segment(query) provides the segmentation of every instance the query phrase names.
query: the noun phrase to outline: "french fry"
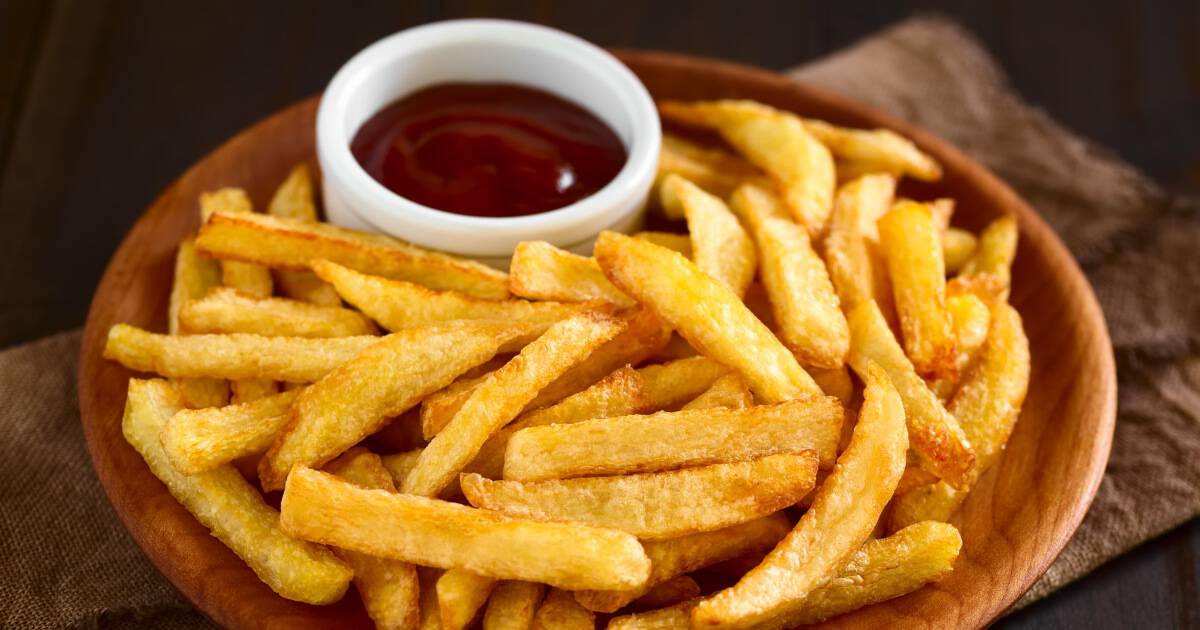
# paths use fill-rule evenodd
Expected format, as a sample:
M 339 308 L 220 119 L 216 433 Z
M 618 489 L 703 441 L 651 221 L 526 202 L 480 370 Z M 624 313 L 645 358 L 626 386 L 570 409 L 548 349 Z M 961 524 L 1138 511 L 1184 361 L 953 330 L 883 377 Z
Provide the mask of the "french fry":
M 786 346 L 804 363 L 825 368 L 835 368 L 842 365 L 849 346 L 849 335 L 845 319 L 825 265 L 812 246 L 808 233 L 786 216 L 777 199 L 771 192 L 761 188 L 747 185 L 741 187 L 734 193 L 731 204 L 750 227 L 760 253 L 761 278 L 771 304 L 780 337 Z
M 779 402 L 808 394 L 818 394 L 819 389 L 795 358 L 761 322 L 749 311 L 735 294 L 677 253 L 637 239 L 606 231 L 601 233 L 596 245 L 596 258 L 605 274 L 621 289 L 652 308 L 700 352 L 736 370 L 761 400 L 767 402 Z
M 544 588 L 541 584 L 517 581 L 502 581 L 493 592 L 488 601 L 482 623 L 483 630 L 531 630 L 534 616 L 542 600 Z
M 700 595 L 701 589 L 695 580 L 687 576 L 678 576 L 653 587 L 633 603 L 634 606 L 646 609 L 652 609 L 666 607 L 690 600 Z
M 651 242 L 655 244 L 678 252 L 685 257 L 691 258 L 693 253 L 692 242 L 691 237 L 686 234 L 680 234 L 656 231 L 642 231 L 634 234 L 634 237 Z
M 733 409 L 743 409 L 753 405 L 753 397 L 741 377 L 735 374 L 727 374 L 718 379 L 704 392 L 682 407 L 683 411 L 702 409 L 724 408 Z
M 553 325 L 540 337 L 524 348 L 518 356 L 492 374 L 473 393 L 454 417 L 423 450 L 416 466 L 406 479 L 403 487 L 405 492 L 426 496 L 434 496 L 448 485 L 460 471 L 470 463 L 490 436 L 512 420 L 536 397 L 539 392 L 601 345 L 618 335 L 626 327 L 623 320 L 595 313 L 583 313 Z
M 231 403 L 237 405 L 276 395 L 279 391 L 278 385 L 274 380 L 254 378 L 255 379 L 239 379 L 230 383 L 231 395 Z
M 643 379 L 637 371 L 625 365 L 586 390 L 566 398 L 552 406 L 524 413 L 518 419 L 501 429 L 489 438 L 467 469 L 492 479 L 501 477 L 508 441 L 515 432 L 527 427 L 574 423 L 592 419 L 626 415 L 644 411 L 645 403 Z
M 412 564 L 380 558 L 347 550 L 334 552 L 350 565 L 354 573 L 353 580 L 369 616 L 379 629 L 405 630 L 415 627 L 419 621 L 419 604 L 420 590 L 416 569 Z M 354 448 L 327 465 L 327 471 L 361 487 L 394 492 L 395 488 L 389 473 L 383 466 L 378 456 L 362 448 Z
M 363 272 L 412 282 L 435 289 L 460 291 L 487 298 L 504 298 L 508 296 L 506 275 L 480 263 L 430 251 L 381 235 L 355 231 L 321 223 L 310 223 L 257 214 L 242 214 L 219 211 L 212 215 L 201 229 L 195 245 L 200 252 L 213 257 L 254 263 L 291 271 L 306 271 L 311 260 L 326 259 Z
M 764 516 L 796 503 L 813 488 L 818 459 L 813 451 L 769 455 L 753 460 L 693 467 L 666 472 L 525 482 L 488 480 L 476 474 L 463 474 L 460 483 L 464 494 L 472 505 L 518 517 L 540 520 L 578 522 L 626 531 L 643 539 L 656 540 L 718 529 Z
M 186 302 L 203 297 L 212 288 L 220 285 L 221 273 L 218 263 L 202 257 L 196 253 L 192 236 L 181 240 L 177 253 L 174 271 L 174 278 L 168 306 L 168 330 L 171 335 L 181 334 L 179 314 Z M 174 382 L 185 407 L 191 408 L 217 407 L 227 404 L 230 395 L 228 382 L 221 379 L 178 379 Z
M 991 328 L 978 364 L 974 367 L 949 404 L 949 411 L 958 419 L 976 451 L 975 465 L 971 473 L 972 481 L 992 466 L 999 457 L 1016 423 L 1027 391 L 1030 374 L 1030 353 L 1019 313 L 1006 303 L 996 302 L 991 305 Z M 893 531 L 922 520 L 948 520 L 966 498 L 967 492 L 943 482 L 936 482 L 927 486 L 919 487 L 897 498 L 892 509 L 890 525 Z
M 855 388 L 847 366 L 833 369 L 805 368 L 826 395 L 838 398 L 842 403 L 844 407 L 849 407 L 854 399 Z
M 697 352 L 691 347 L 689 343 L 677 334 L 672 333 L 668 343 L 653 359 L 660 361 L 667 362 L 686 358 L 690 358 L 698 356 Z M 752 288 L 757 285 L 751 285 Z
M 941 240 L 945 270 L 949 274 L 957 274 L 975 254 L 978 246 L 978 239 L 968 231 L 951 227 L 942 233 Z
M 161 443 L 166 456 L 177 471 L 189 475 L 204 472 L 246 456 L 265 453 L 286 421 L 288 411 L 299 392 L 291 391 L 241 404 L 196 410 L 184 409 L 167 420 L 161 434 Z
M 614 617 L 609 622 L 606 630 L 691 630 L 691 612 L 702 599 L 696 598 L 664 608 Z
M 421 403 L 420 416 L 422 435 L 426 441 L 431 440 L 443 429 L 458 412 L 462 406 L 487 379 L 492 375 L 488 372 L 474 377 L 461 377 L 443 389 L 429 396 Z
M 490 359 L 505 342 L 529 333 L 522 325 L 478 320 L 451 322 L 401 331 L 387 336 L 302 392 L 291 408 L 287 423 L 260 464 L 259 476 L 265 490 L 279 489 L 291 468 L 298 464 L 313 466 L 323 464 L 384 426 L 389 418 L 400 415 L 429 394 L 445 386 L 463 372 Z
M 713 360 L 700 356 L 685 358 L 658 365 L 649 365 L 638 369 L 638 374 L 642 378 L 645 397 L 644 412 L 676 409 L 705 392 L 720 378 L 729 373 L 728 369 Z
M 223 543 L 242 559 L 273 591 L 288 599 L 314 604 L 329 604 L 341 598 L 350 583 L 351 570 L 324 548 L 291 538 L 280 529 L 279 514 L 265 503 L 257 491 L 231 466 L 224 466 L 196 475 L 185 475 L 176 471 L 163 451 L 159 436 L 166 421 L 183 409 L 173 387 L 165 381 L 131 379 L 122 426 L 124 437 L 144 459 L 153 474 L 162 481 L 173 496 Z
M 679 576 L 725 561 L 751 553 L 768 551 L 787 534 L 791 526 L 784 513 L 779 513 L 716 530 L 697 533 L 675 538 L 655 541 L 643 541 L 645 552 L 651 560 L 651 574 L 644 587 L 625 591 L 576 591 L 575 597 L 584 607 L 597 612 L 614 612 L 639 598 L 651 588 Z
M 420 587 L 420 597 L 419 630 L 441 630 L 440 610 L 438 604 L 436 592 L 436 583 L 444 571 L 427 567 L 418 567 L 418 572 Z
M 462 569 L 499 578 L 540 582 L 567 589 L 627 589 L 639 586 L 649 576 L 650 562 L 636 539 L 627 533 L 574 524 L 535 522 L 419 496 L 358 488 L 331 475 L 300 466 L 293 469 L 285 486 L 279 523 L 285 532 L 294 537 L 426 566 Z
M 297 221 L 313 223 L 318 221 L 312 183 L 307 166 L 301 162 L 294 167 L 285 181 L 279 186 L 268 205 L 267 214 Z M 341 306 L 341 301 L 334 289 L 309 272 L 278 270 L 275 274 L 276 283 L 283 294 L 294 299 L 325 306 Z
M 660 184 L 668 175 L 675 174 L 685 177 L 713 195 L 725 198 L 746 179 L 763 177 L 762 173 L 743 159 L 718 148 L 702 146 L 669 133 L 663 133 L 657 179 Z M 670 208 L 664 205 L 663 210 L 667 218 L 683 219 L 682 209 L 677 207 Z
M 879 235 L 876 223 L 891 207 L 897 180 L 890 175 L 872 174 L 849 181 L 838 189 L 828 235 L 824 242 L 824 259 L 842 308 L 846 313 L 866 299 L 875 299 L 886 317 L 894 311 L 891 285 L 885 261 L 879 249 Z
M 935 379 L 930 382 L 930 387 L 941 400 L 946 400 L 952 395 L 960 381 L 958 377 L 965 374 L 974 363 L 980 349 L 986 341 L 990 325 L 990 312 L 986 303 L 974 293 L 962 293 L 948 296 L 946 302 L 947 311 L 950 315 L 957 350 L 956 355 L 955 377 L 946 377 Z
M 764 559 L 763 563 L 748 573 L 735 585 L 699 603 L 690 615 L 694 627 L 746 628 L 783 616 L 803 605 L 809 595 L 845 564 L 867 539 L 892 495 L 904 469 L 908 441 L 901 398 L 882 368 L 870 363 L 865 375 L 864 403 L 850 445 L 838 459 L 838 465 L 819 488 L 812 505 L 789 535 Z
M 487 601 L 498 583 L 497 579 L 458 569 L 449 569 L 438 579 L 436 587 L 438 604 L 441 620 L 441 627 L 445 630 L 461 630 L 469 626 Z
M 394 454 L 381 457 L 382 463 L 391 476 L 395 487 L 402 487 L 404 480 L 415 465 L 420 454 L 421 448 Z
M 929 208 L 933 217 L 935 230 L 944 235 L 949 228 L 956 206 L 955 200 L 947 197 L 933 199 L 926 204 Z M 903 199 L 903 201 L 912 201 L 907 199 Z
M 826 146 L 832 154 L 840 160 L 848 160 L 871 165 L 872 170 L 901 173 L 922 181 L 938 181 L 942 175 L 942 168 L 933 158 L 919 150 L 911 141 L 896 133 L 885 129 L 866 130 L 838 127 L 817 119 L 803 119 L 804 128 Z
M 945 274 L 939 235 L 932 221 L 932 215 L 927 205 L 911 202 L 903 202 L 898 204 L 878 222 L 882 246 L 885 253 L 903 339 L 904 349 L 919 374 L 931 377 L 953 375 L 955 363 L 955 345 L 950 317 L 945 306 Z
M 317 381 L 367 348 L 383 339 L 375 336 L 363 336 L 315 339 L 287 337 L 268 337 L 247 334 L 170 336 L 152 333 L 126 324 L 117 324 L 110 329 L 104 353 L 105 358 L 116 361 L 134 371 L 153 373 L 175 378 L 200 378 L 204 377 L 238 379 L 260 378 L 303 383 Z
M 677 175 L 669 175 L 661 184 L 662 190 L 677 199 L 687 220 L 692 247 L 692 258 L 700 269 L 722 283 L 740 297 L 744 295 L 755 274 L 757 259 L 754 243 L 733 214 L 721 199 L 706 192 L 692 182 Z
M 207 378 L 186 378 L 182 379 L 172 379 L 178 390 L 184 406 L 191 409 L 199 409 L 224 406 L 229 403 L 230 393 L 229 383 L 225 379 Z
M 837 399 L 822 396 L 742 409 L 704 409 L 598 419 L 569 424 L 525 428 L 512 435 L 505 453 L 504 479 L 527 481 L 666 470 L 682 467 L 748 460 L 770 454 L 814 450 L 824 469 L 833 464 L 844 412 Z
M 556 322 L 586 310 L 610 310 L 606 303 L 569 304 L 552 302 L 532 302 L 514 299 L 498 300 L 481 298 L 453 291 L 437 291 L 412 283 L 364 274 L 328 261 L 321 260 L 312 262 L 312 269 L 320 278 L 334 286 L 340 296 L 387 329 L 393 331 L 445 321 L 464 319 L 484 319 L 541 324 L 546 327 Z
M 957 487 L 966 487 L 975 455 L 962 428 L 918 375 L 900 347 L 875 303 L 869 300 L 858 305 L 848 316 L 852 340 L 849 362 L 860 377 L 865 376 L 869 363 L 875 362 L 886 372 L 903 399 L 909 439 L 913 448 L 920 456 L 921 466 Z
M 597 300 L 610 303 L 620 308 L 628 308 L 634 306 L 633 300 L 618 289 L 605 277 L 594 260 L 565 251 L 543 241 L 524 241 L 516 246 L 510 263 L 509 282 L 510 289 L 514 295 L 530 299 L 569 302 L 587 302 Z
M 578 604 L 570 592 L 557 589 L 552 589 L 542 603 L 534 617 L 532 628 L 536 630 L 595 630 L 595 615 Z
M 795 220 L 806 228 L 815 237 L 823 233 L 832 208 L 835 179 L 834 163 L 830 151 L 806 129 L 805 125 L 796 115 L 750 101 L 724 100 L 692 103 L 666 101 L 658 103 L 660 112 L 667 119 L 714 128 L 751 162 L 764 170 L 778 182 L 785 202 Z
M 273 283 L 268 269 L 251 261 L 223 260 L 220 264 L 224 285 L 256 297 L 271 297 L 273 290 Z M 244 190 L 237 188 L 223 188 L 213 192 L 200 194 L 200 204 L 202 221 L 207 221 L 210 216 L 217 212 L 233 215 L 243 214 L 248 215 L 253 213 L 251 202 Z
M 774 630 L 816 623 L 869 605 L 898 597 L 914 591 L 949 574 L 961 548 L 962 540 L 957 530 L 946 523 L 926 521 L 905 528 L 886 538 L 868 541 L 831 580 L 813 591 L 799 609 L 760 627 L 755 630 Z
M 375 334 L 376 329 L 369 319 L 356 311 L 335 306 L 325 306 L 283 298 L 253 298 L 228 288 L 216 288 L 202 298 L 185 303 L 179 313 L 182 328 L 189 334 L 246 333 L 274 336 L 324 338 Z
M 1003 295 L 1006 300 L 1011 282 L 1011 266 L 1016 254 L 1018 235 L 1018 227 L 1015 219 L 1011 216 L 1006 216 L 992 222 L 980 235 L 975 253 L 962 268 L 959 275 L 966 276 L 981 274 L 991 274 L 998 277 L 1003 287 Z

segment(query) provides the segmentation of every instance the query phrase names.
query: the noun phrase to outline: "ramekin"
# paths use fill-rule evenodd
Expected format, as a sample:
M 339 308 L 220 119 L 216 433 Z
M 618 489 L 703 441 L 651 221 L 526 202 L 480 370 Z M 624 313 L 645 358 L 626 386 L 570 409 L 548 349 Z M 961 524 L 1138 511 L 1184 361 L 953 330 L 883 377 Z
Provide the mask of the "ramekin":
M 651 96 L 633 73 L 608 52 L 578 37 L 543 26 L 503 20 L 471 19 L 435 23 L 402 31 L 378 41 L 357 54 L 338 71 L 324 93 L 317 116 L 317 151 L 323 174 L 325 211 L 329 220 L 343 226 L 383 232 L 419 245 L 505 266 L 517 242 L 540 239 L 580 253 L 588 253 L 600 230 L 630 231 L 640 226 L 646 200 L 654 179 L 661 142 L 660 122 Z M 446 82 L 505 82 L 540 88 L 584 107 L 610 126 L 628 151 L 627 161 L 614 179 L 599 191 L 573 204 L 541 214 L 507 218 L 476 217 L 445 212 L 407 200 L 378 183 L 357 163 L 349 146 L 360 125 L 383 107 L 416 90 Z

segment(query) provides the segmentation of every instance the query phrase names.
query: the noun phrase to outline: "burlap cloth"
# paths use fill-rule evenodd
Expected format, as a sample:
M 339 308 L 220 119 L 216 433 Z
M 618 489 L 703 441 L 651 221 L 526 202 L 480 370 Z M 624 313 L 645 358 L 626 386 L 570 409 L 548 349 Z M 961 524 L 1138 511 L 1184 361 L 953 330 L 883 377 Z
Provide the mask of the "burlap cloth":
M 849 49 L 796 70 L 793 76 L 843 93 L 917 123 L 958 145 L 1010 183 L 1054 226 L 1079 259 L 1095 287 L 1109 321 L 1119 367 L 1119 417 L 1110 465 L 1091 511 L 1059 559 L 1018 605 L 1040 598 L 1135 545 L 1200 513 L 1200 266 L 1200 201 L 1172 197 L 1113 155 L 1062 128 L 1043 113 L 1021 102 L 1010 90 L 999 67 L 970 35 L 943 19 L 921 18 L 902 23 Z M 85 449 L 78 416 L 75 377 L 80 334 L 74 330 L 0 353 L 0 431 L 5 435 L 0 474 L 0 626 L 30 628 L 89 627 L 201 628 L 211 626 L 155 571 L 118 522 L 95 477 Z

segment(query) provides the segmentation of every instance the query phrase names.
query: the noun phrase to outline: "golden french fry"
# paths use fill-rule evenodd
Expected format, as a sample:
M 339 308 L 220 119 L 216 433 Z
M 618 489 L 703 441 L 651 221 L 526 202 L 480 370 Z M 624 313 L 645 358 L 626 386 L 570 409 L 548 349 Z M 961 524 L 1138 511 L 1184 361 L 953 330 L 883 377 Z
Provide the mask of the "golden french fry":
M 790 521 L 781 512 L 717 530 L 696 533 L 676 538 L 654 541 L 643 541 L 645 552 L 651 560 L 651 575 L 642 588 L 623 591 L 576 591 L 575 597 L 584 607 L 597 612 L 614 612 L 639 598 L 651 588 L 674 578 L 712 565 L 748 554 L 767 551 L 782 539 L 791 528 Z
M 290 391 L 242 404 L 194 410 L 186 409 L 177 413 L 166 422 L 161 435 L 161 444 L 173 467 L 181 473 L 189 475 L 207 471 L 245 456 L 264 453 L 271 444 L 286 421 L 288 411 L 297 396 L 299 391 Z
M 942 168 L 932 157 L 922 152 L 908 139 L 894 132 L 884 129 L 867 130 L 838 127 L 817 119 L 803 119 L 804 128 L 828 148 L 830 152 L 840 160 L 848 160 L 871 165 L 872 170 L 901 173 L 923 181 L 938 181 L 942 175 Z
M 772 176 L 781 188 L 783 197 L 795 220 L 806 227 L 812 236 L 823 234 L 832 207 L 835 179 L 834 163 L 830 151 L 805 128 L 805 124 L 796 115 L 750 101 L 722 100 L 718 101 L 687 103 L 668 101 L 658 103 L 660 112 L 667 119 L 714 128 L 749 160 Z
M 272 379 L 240 379 L 230 383 L 232 404 L 241 404 L 272 396 L 280 392 L 277 383 Z
M 436 587 L 438 605 L 441 619 L 441 627 L 445 630 L 461 630 L 469 626 L 487 601 L 497 584 L 498 580 L 460 569 L 449 569 L 438 579 Z
M 534 617 L 532 628 L 536 630 L 595 630 L 595 615 L 578 604 L 570 592 L 557 589 L 552 589 L 546 597 Z
M 691 630 L 691 612 L 702 599 L 696 598 L 664 608 L 614 617 L 609 622 L 606 630 Z
M 951 227 L 942 234 L 941 240 L 945 270 L 949 274 L 954 274 L 960 272 L 974 255 L 978 246 L 978 239 L 968 231 Z
M 808 394 L 819 394 L 819 389 L 786 348 L 745 306 L 735 294 L 676 252 L 636 239 L 608 231 L 601 233 L 596 245 L 596 258 L 605 274 L 624 291 L 652 308 L 700 352 L 736 370 L 761 400 L 767 402 L 779 402 Z
M 876 223 L 891 207 L 897 180 L 889 175 L 873 174 L 860 177 L 846 183 L 838 189 L 828 235 L 824 242 L 824 260 L 843 309 L 846 313 L 863 301 L 874 298 L 887 317 L 893 310 L 892 289 L 885 262 L 879 248 L 879 235 Z
M 687 576 L 678 576 L 653 587 L 634 602 L 634 606 L 646 609 L 662 608 L 690 600 L 700 595 L 701 589 L 695 580 Z
M 281 381 L 302 382 L 315 382 L 362 351 L 380 341 L 381 337 L 365 336 L 314 339 L 287 337 L 269 337 L 247 334 L 170 336 L 152 333 L 126 324 L 117 324 L 110 329 L 104 353 L 105 358 L 116 361 L 134 371 L 154 373 L 176 378 L 206 377 L 236 379 L 263 378 Z
M 959 275 L 968 276 L 979 274 L 992 274 L 998 277 L 1003 287 L 1003 295 L 1006 300 L 1011 282 L 1011 266 L 1016 254 L 1018 235 L 1018 226 L 1013 216 L 1006 216 L 992 222 L 980 235 L 975 253 L 962 268 Z
M 402 487 L 404 480 L 415 465 L 422 449 L 418 448 L 412 450 L 381 457 L 381 461 L 391 476 L 393 482 L 396 487 Z
M 930 387 L 941 400 L 947 400 L 957 387 L 960 381 L 959 376 L 964 375 L 975 362 L 979 350 L 986 340 L 990 325 L 990 311 L 984 300 L 972 293 L 961 293 L 947 296 L 946 307 L 950 316 L 957 350 L 956 357 L 955 376 L 938 378 L 930 381 Z
M 803 605 L 807 597 L 848 561 L 867 539 L 891 497 L 904 469 L 908 443 L 903 407 L 900 396 L 881 367 L 869 363 L 865 376 L 864 402 L 850 445 L 838 459 L 838 465 L 819 488 L 811 507 L 803 515 L 793 531 L 754 569 L 733 586 L 700 603 L 691 613 L 694 627 L 747 628 L 784 615 Z
M 380 558 L 348 550 L 338 550 L 337 554 L 350 565 L 354 573 L 353 580 L 369 616 L 378 628 L 400 630 L 413 628 L 419 623 L 419 605 L 420 591 L 416 569 L 412 564 Z M 327 466 L 327 471 L 361 487 L 394 492 L 395 487 L 388 472 L 383 466 L 378 456 L 360 447 L 348 451 Z
M 740 187 L 734 194 L 731 203 L 738 213 L 749 225 L 760 253 L 761 278 L 771 304 L 780 337 L 786 346 L 804 363 L 826 368 L 835 368 L 842 365 L 849 346 L 849 335 L 845 319 L 825 265 L 812 246 L 808 233 L 785 215 L 777 199 L 769 190 L 749 185 Z
M 490 372 L 468 378 L 463 376 L 443 389 L 429 396 L 421 402 L 420 417 L 422 435 L 426 441 L 432 440 L 450 421 L 458 412 L 462 406 L 491 375 Z
M 344 299 L 387 329 L 393 331 L 445 321 L 463 319 L 484 319 L 541 324 L 546 327 L 556 322 L 586 310 L 609 310 L 607 303 L 569 304 L 550 302 L 532 302 L 514 299 L 502 300 L 487 299 L 452 291 L 437 291 L 412 283 L 364 274 L 328 261 L 312 261 L 312 268 L 319 277 L 332 285 Z
M 843 419 L 843 409 L 836 398 L 820 396 L 742 409 L 705 409 L 597 419 L 566 425 L 553 425 L 521 429 L 511 437 L 505 456 L 504 479 L 525 481 L 653 471 L 751 459 L 774 453 L 814 450 L 824 469 L 832 465 Z
M 419 496 L 358 488 L 331 475 L 300 466 L 293 469 L 285 486 L 279 522 L 285 532 L 294 537 L 421 565 L 461 569 L 500 578 L 541 582 L 566 589 L 625 589 L 637 587 L 647 579 L 651 565 L 637 539 L 627 533 L 575 524 L 535 522 Z
M 271 297 L 273 290 L 273 285 L 270 273 L 267 268 L 252 261 L 225 260 L 220 262 L 224 285 L 257 297 Z M 249 215 L 253 213 L 251 202 L 244 190 L 237 188 L 223 188 L 214 192 L 202 193 L 200 197 L 200 204 L 202 221 L 207 221 L 216 211 L 232 215 L 243 214 Z
M 504 460 L 508 442 L 515 432 L 527 427 L 574 423 L 592 419 L 626 415 L 645 411 L 644 381 L 638 372 L 627 366 L 617 370 L 588 389 L 568 397 L 551 406 L 525 413 L 516 420 L 498 431 L 485 443 L 467 470 L 493 479 L 502 476 Z
M 275 592 L 288 599 L 314 604 L 329 604 L 341 598 L 351 580 L 351 570 L 324 548 L 291 538 L 280 529 L 279 514 L 265 503 L 259 493 L 231 466 L 223 466 L 197 475 L 185 475 L 175 470 L 161 446 L 159 436 L 167 420 L 183 409 L 173 387 L 165 381 L 131 379 L 122 426 L 124 437 L 144 459 L 153 474 L 162 481 L 173 496 L 223 543 L 242 559 Z
M 682 407 L 681 410 L 686 411 L 690 410 L 719 408 L 742 409 L 753 405 L 753 397 L 741 377 L 735 374 L 727 374 L 718 379 L 704 392 Z
M 534 616 L 543 596 L 544 586 L 536 583 L 516 581 L 502 581 L 493 592 L 488 601 L 482 623 L 483 630 L 531 630 Z
M 174 277 L 168 308 L 168 328 L 170 335 L 180 334 L 180 313 L 187 302 L 204 297 L 210 289 L 220 285 L 220 270 L 217 263 L 197 255 L 193 238 L 189 237 L 180 242 L 175 262 Z
M 830 369 L 812 368 L 806 368 L 817 384 L 826 395 L 838 398 L 846 408 L 850 406 L 854 398 L 855 388 L 848 368 L 844 366 L 839 368 Z
M 703 394 L 720 378 L 729 373 L 728 369 L 713 360 L 700 356 L 671 361 L 660 365 L 650 365 L 637 369 L 642 379 L 645 398 L 643 412 L 666 410 L 673 410 Z
M 634 306 L 633 300 L 619 290 L 605 277 L 594 260 L 565 251 L 543 241 L 524 241 L 516 246 L 510 263 L 509 282 L 510 289 L 514 295 L 530 299 L 572 302 L 605 301 L 623 309 Z
M 909 438 L 913 448 L 921 457 L 921 466 L 957 487 L 965 487 L 975 456 L 969 441 L 956 419 L 952 416 L 918 375 L 900 347 L 875 303 L 869 300 L 858 305 L 848 316 L 852 340 L 849 362 L 860 377 L 865 376 L 869 363 L 874 362 L 885 370 L 903 400 Z
M 312 223 L 317 221 L 317 216 L 312 183 L 307 166 L 301 162 L 295 166 L 287 178 L 275 192 L 267 208 L 267 214 L 293 220 Z M 274 274 L 278 285 L 283 294 L 294 299 L 325 306 L 341 306 L 341 300 L 334 289 L 310 272 L 279 270 Z
M 420 587 L 420 606 L 418 626 L 419 630 L 441 630 L 441 621 L 436 592 L 436 582 L 444 571 L 427 567 L 418 567 L 418 572 Z
M 325 306 L 283 298 L 254 298 L 228 288 L 217 288 L 202 298 L 185 303 L 179 313 L 181 326 L 188 333 L 248 333 L 269 336 L 300 337 L 339 337 L 374 334 L 377 330 L 368 318 L 355 311 L 335 306 Z
M 739 297 L 743 296 L 754 277 L 757 260 L 754 243 L 733 214 L 721 199 L 706 192 L 692 182 L 677 175 L 669 175 L 661 183 L 662 190 L 677 199 L 687 220 L 692 248 L 692 258 L 701 270 L 721 282 Z
M 177 388 L 181 399 L 186 408 L 193 409 L 200 409 L 223 406 L 228 404 L 230 396 L 230 387 L 228 381 L 223 379 L 207 378 L 185 378 L 171 380 Z
M 219 211 L 212 215 L 201 229 L 195 244 L 201 253 L 218 258 L 250 262 L 291 271 L 306 271 L 311 260 L 326 259 L 363 272 L 412 282 L 436 289 L 461 291 L 482 297 L 500 299 L 508 296 L 506 275 L 480 263 L 430 251 L 381 235 L 355 231 L 321 223 L 310 223 L 257 214 L 242 214 Z
M 746 179 L 763 177 L 762 173 L 746 161 L 721 149 L 703 146 L 668 133 L 663 133 L 658 170 L 659 185 L 669 174 L 676 174 L 686 178 L 712 194 L 725 198 Z M 668 218 L 683 219 L 681 208 L 672 208 L 664 205 L 662 209 Z
M 939 235 L 933 223 L 931 211 L 926 205 L 913 202 L 899 203 L 878 222 L 882 246 L 885 252 L 906 353 L 919 374 L 933 377 L 953 374 L 955 363 L 955 344 L 950 317 L 945 306 L 945 274 Z
M 634 234 L 634 237 L 651 242 L 655 244 L 678 252 L 686 257 L 691 258 L 693 253 L 692 240 L 690 236 L 686 234 L 680 234 L 656 231 L 642 231 Z
M 973 368 L 949 404 L 948 410 L 958 419 L 975 450 L 975 464 L 971 473 L 972 481 L 994 464 L 1013 430 L 1026 394 L 1030 375 L 1030 352 L 1020 317 L 1015 309 L 1002 301 L 991 304 L 991 327 L 978 364 Z M 921 520 L 947 520 L 958 508 L 968 495 L 965 489 L 957 489 L 941 481 L 909 491 L 894 502 L 890 523 L 893 530 Z
M 463 474 L 460 483 L 464 494 L 472 505 L 514 516 L 542 520 L 577 522 L 626 531 L 643 539 L 657 540 L 717 529 L 761 517 L 796 503 L 813 488 L 817 464 L 816 454 L 810 451 L 769 455 L 753 460 L 693 467 L 665 472 L 524 482 L 488 480 L 476 474 Z
M 620 333 L 626 327 L 623 320 L 595 313 L 584 313 L 554 324 L 540 337 L 524 348 L 518 356 L 492 374 L 472 394 L 459 411 L 425 448 L 403 486 L 405 492 L 426 496 L 434 496 L 448 485 L 460 471 L 471 462 L 489 437 L 512 420 L 537 396 L 538 392 L 585 358 L 594 350 Z
M 301 393 L 289 412 L 288 421 L 260 463 L 259 476 L 265 490 L 279 489 L 291 468 L 298 464 L 319 466 L 385 426 L 389 418 L 400 415 L 429 394 L 445 386 L 461 373 L 491 358 L 504 343 L 527 332 L 521 325 L 481 321 L 457 321 L 406 330 L 384 337 L 382 341 L 362 352 Z

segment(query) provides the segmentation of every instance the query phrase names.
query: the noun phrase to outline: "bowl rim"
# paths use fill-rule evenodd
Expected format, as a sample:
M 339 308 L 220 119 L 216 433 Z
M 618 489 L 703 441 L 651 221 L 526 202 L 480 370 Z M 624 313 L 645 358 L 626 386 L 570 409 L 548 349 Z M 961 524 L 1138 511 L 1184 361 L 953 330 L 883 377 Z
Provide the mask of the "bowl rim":
M 1088 330 L 1098 335 L 1100 350 L 1093 359 L 1097 380 L 1094 388 L 1101 390 L 1086 458 L 1089 466 L 1079 486 L 1081 490 L 1065 515 L 1053 524 L 1053 532 L 1033 564 L 1022 567 L 1021 577 L 987 602 L 987 607 L 968 613 L 973 625 L 984 626 L 1005 611 L 1053 562 L 1083 519 L 1101 483 L 1111 447 L 1116 417 L 1116 371 L 1109 331 L 1094 293 L 1079 266 L 1049 225 L 999 178 L 944 140 L 883 112 L 835 94 L 796 81 L 768 70 L 705 57 L 651 51 L 615 50 L 621 61 L 668 66 L 702 63 L 708 67 L 743 75 L 758 83 L 784 86 L 828 107 L 847 111 L 851 116 L 870 119 L 911 137 L 917 144 L 938 155 L 953 156 L 966 175 L 987 185 L 987 194 L 996 196 L 1015 210 L 1022 234 L 1033 233 L 1045 244 L 1044 253 L 1064 270 L 1068 290 L 1080 307 Z M 92 413 L 93 405 L 105 395 L 87 373 L 103 362 L 102 351 L 109 323 L 103 298 L 123 295 L 122 284 L 128 281 L 118 265 L 139 257 L 129 246 L 134 237 L 163 220 L 181 183 L 194 168 L 257 130 L 274 125 L 301 108 L 315 108 L 316 95 L 277 112 L 237 134 L 189 168 L 160 194 L 125 236 L 102 276 L 88 313 L 80 354 L 78 388 L 82 424 L 90 458 L 105 492 L 126 529 L 159 570 L 171 577 L 178 575 L 169 565 L 173 550 L 134 527 L 132 505 L 163 498 L 130 496 L 112 455 L 100 449 L 100 431 L 111 418 L 101 418 Z M 200 578 L 191 588 L 174 585 L 205 614 L 214 613 L 198 603 L 205 595 Z M 161 491 L 171 505 L 167 508 L 182 511 L 163 487 Z M 218 617 L 218 621 L 233 621 L 227 617 Z

